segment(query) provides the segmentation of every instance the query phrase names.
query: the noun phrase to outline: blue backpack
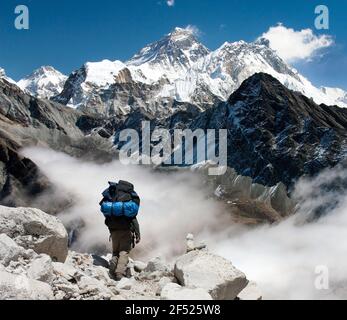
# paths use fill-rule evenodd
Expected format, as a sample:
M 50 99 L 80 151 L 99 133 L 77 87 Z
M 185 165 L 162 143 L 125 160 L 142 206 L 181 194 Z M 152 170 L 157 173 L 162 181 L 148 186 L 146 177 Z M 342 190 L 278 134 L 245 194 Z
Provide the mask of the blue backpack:
M 101 205 L 101 212 L 107 217 L 112 216 L 119 217 L 124 216 L 130 218 L 135 218 L 137 215 L 139 210 L 139 206 L 133 201 L 130 201 L 126 202 L 103 202 Z
M 109 188 L 103 192 L 103 198 L 100 204 L 102 212 L 106 218 L 119 217 L 126 217 L 132 219 L 136 217 L 139 211 L 140 204 L 140 200 L 137 194 L 134 190 L 134 186 L 130 183 L 125 181 L 119 181 L 119 183 L 109 182 Z

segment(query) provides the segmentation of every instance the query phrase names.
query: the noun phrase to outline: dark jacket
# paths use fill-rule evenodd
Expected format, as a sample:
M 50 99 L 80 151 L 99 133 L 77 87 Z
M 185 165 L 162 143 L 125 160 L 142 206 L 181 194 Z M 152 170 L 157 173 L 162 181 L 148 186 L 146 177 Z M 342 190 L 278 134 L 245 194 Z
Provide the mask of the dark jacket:
M 103 198 L 100 202 L 100 206 L 104 202 L 124 202 L 131 201 L 135 202 L 140 207 L 140 198 L 134 190 L 134 186 L 130 183 L 125 181 L 119 181 L 119 183 L 109 182 L 109 188 L 105 190 L 102 194 Z M 118 217 L 114 216 L 109 216 L 111 217 L 106 217 L 105 222 L 111 232 L 119 230 L 130 230 L 135 233 L 138 238 L 140 238 L 140 231 L 139 224 L 136 218 L 129 218 L 125 216 Z

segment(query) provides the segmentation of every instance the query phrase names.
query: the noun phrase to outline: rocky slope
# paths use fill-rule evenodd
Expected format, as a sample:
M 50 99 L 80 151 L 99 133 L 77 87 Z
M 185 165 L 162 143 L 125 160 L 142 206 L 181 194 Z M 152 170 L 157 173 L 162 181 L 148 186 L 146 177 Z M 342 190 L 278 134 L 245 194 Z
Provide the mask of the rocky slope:
M 228 165 L 236 170 L 238 174 L 251 177 L 255 183 L 272 186 L 282 181 L 289 189 L 297 179 L 304 175 L 314 175 L 324 168 L 333 166 L 346 158 L 347 146 L 347 110 L 335 106 L 317 105 L 310 99 L 300 94 L 289 90 L 273 77 L 266 74 L 256 74 L 245 81 L 237 91 L 229 98 L 228 102 L 212 108 L 193 120 L 189 126 L 191 129 L 202 128 L 228 129 Z
M 228 166 L 236 171 L 237 175 L 252 178 L 245 185 L 254 183 L 272 187 L 282 182 L 289 189 L 297 179 L 304 175 L 314 175 L 325 168 L 334 166 L 347 158 L 347 109 L 334 106 L 318 105 L 303 95 L 288 89 L 272 76 L 267 74 L 260 73 L 254 75 L 242 83 L 241 87 L 229 97 L 228 102 L 218 104 L 203 113 L 192 105 L 186 105 L 186 111 L 178 111 L 165 119 L 157 119 L 141 111 L 135 112 L 126 117 L 119 118 L 114 128 L 119 128 L 112 131 L 112 125 L 106 126 L 110 134 L 114 134 L 116 144 L 118 143 L 119 131 L 126 127 L 137 130 L 141 137 L 141 121 L 150 121 L 152 133 L 155 127 L 170 129 L 204 129 L 225 129 L 229 132 L 227 137 L 228 149 Z
M 206 124 L 211 125 L 211 121 L 218 121 L 219 125 L 212 127 L 224 127 L 231 131 L 228 141 L 230 150 L 228 164 L 240 174 L 252 177 L 254 182 L 266 185 L 273 185 L 281 181 L 289 187 L 300 177 L 304 175 L 314 175 L 327 167 L 331 167 L 346 159 L 347 151 L 347 110 L 334 106 L 318 105 L 303 95 L 289 90 L 273 77 L 265 74 L 257 74 L 244 82 L 238 91 L 231 96 L 227 104 L 211 111 L 214 116 Z M 201 127 L 202 123 L 198 119 L 194 126 Z M 202 115 L 201 120 L 206 121 L 206 117 Z
M 128 266 L 128 277 L 118 281 L 114 281 L 108 271 L 108 261 L 109 257 L 105 257 L 68 251 L 67 244 L 67 233 L 59 220 L 39 210 L 26 208 L 12 209 L 0 206 L 0 299 L 23 300 L 121 300 L 128 299 L 155 300 L 159 299 L 168 300 L 231 300 L 238 299 L 257 300 L 262 298 L 261 294 L 255 283 L 249 282 L 244 274 L 238 270 L 228 261 L 221 257 L 210 253 L 204 246 L 196 247 L 191 236 L 187 237 L 187 253 L 176 259 L 172 266 L 158 257 L 150 260 L 146 263 L 131 259 Z
M 83 132 L 78 126 L 82 113 L 48 101 L 35 98 L 24 93 L 20 88 L 4 79 L 0 80 L 0 198 L 2 204 L 16 206 L 32 204 L 41 207 L 44 203 L 36 203 L 36 198 L 50 187 L 49 181 L 42 175 L 37 167 L 31 160 L 21 156 L 20 151 L 21 147 L 36 146 L 43 146 L 78 157 L 85 157 L 91 159 L 102 159 L 106 161 L 113 159 L 112 144 L 97 134 L 86 137 Z

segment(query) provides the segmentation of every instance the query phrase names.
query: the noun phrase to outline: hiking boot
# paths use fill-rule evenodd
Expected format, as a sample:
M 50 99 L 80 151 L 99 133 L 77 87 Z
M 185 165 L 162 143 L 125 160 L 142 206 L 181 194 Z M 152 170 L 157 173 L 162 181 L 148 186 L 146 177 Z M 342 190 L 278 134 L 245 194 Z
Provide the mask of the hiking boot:
M 109 271 L 111 275 L 115 275 L 118 263 L 118 258 L 119 257 L 116 256 L 112 257 L 112 258 L 109 263 Z

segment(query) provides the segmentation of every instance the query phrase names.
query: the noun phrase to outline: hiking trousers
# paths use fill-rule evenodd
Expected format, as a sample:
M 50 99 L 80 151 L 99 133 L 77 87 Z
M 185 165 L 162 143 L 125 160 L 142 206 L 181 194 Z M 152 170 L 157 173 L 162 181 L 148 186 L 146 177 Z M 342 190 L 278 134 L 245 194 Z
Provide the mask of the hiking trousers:
M 125 276 L 127 267 L 129 260 L 129 254 L 132 248 L 133 236 L 131 230 L 115 230 L 111 232 L 112 245 L 113 255 L 113 267 L 110 271 L 115 273 L 116 275 L 120 275 Z

